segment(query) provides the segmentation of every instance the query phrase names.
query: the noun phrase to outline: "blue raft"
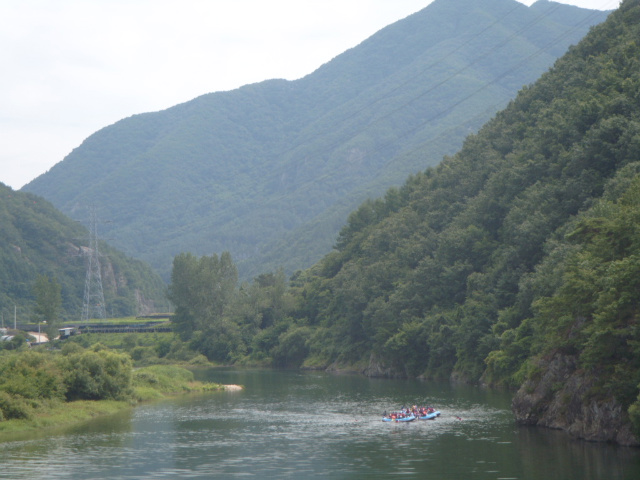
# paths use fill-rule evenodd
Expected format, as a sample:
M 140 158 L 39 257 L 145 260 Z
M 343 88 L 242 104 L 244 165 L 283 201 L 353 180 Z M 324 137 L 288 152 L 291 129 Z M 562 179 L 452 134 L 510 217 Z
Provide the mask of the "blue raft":
M 440 411 L 434 411 L 425 415 L 420 416 L 416 417 L 421 420 L 433 420 L 437 418 L 441 414 Z
M 407 415 L 400 412 L 393 412 L 388 415 L 383 415 L 382 420 L 384 422 L 409 422 L 413 421 L 417 418 L 414 414 Z

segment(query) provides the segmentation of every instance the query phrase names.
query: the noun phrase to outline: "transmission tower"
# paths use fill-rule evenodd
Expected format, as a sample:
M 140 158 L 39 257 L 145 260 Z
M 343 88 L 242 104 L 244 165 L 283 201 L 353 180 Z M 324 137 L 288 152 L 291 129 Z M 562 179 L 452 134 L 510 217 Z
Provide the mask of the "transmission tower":
M 84 254 L 87 258 L 87 266 L 84 293 L 82 316 L 81 321 L 85 321 L 91 318 L 106 318 L 106 314 L 101 275 L 100 256 L 98 247 L 97 218 L 95 207 L 90 207 L 90 231 L 89 246 L 88 251 Z

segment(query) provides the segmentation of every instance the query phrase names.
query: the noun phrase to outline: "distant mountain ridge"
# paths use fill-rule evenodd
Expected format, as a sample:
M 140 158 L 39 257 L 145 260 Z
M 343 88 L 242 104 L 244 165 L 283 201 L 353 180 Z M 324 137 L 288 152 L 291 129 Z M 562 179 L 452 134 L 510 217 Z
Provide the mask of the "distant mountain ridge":
M 531 83 L 592 26 L 606 19 L 606 14 L 543 0 L 527 7 L 514 0 L 437 0 L 423 10 L 387 27 L 298 81 L 271 80 L 229 91 L 208 94 L 161 112 L 141 114 L 124 119 L 93 134 L 52 169 L 25 186 L 23 190 L 42 195 L 75 219 L 87 204 L 95 204 L 100 217 L 114 222 L 104 228 L 115 246 L 149 263 L 167 278 L 173 256 L 186 250 L 199 255 L 230 250 L 244 278 L 282 267 L 289 273 L 312 264 L 330 250 L 347 215 L 367 198 L 381 195 L 389 186 L 401 184 L 409 174 L 423 170 L 459 148 L 465 136 L 474 131 L 509 101 L 522 86 Z

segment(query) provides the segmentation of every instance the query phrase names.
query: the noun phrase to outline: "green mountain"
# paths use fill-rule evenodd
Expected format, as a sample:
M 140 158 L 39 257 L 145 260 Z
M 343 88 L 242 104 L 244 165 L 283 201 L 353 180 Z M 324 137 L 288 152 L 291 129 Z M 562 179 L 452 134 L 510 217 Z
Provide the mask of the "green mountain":
M 640 438 L 640 42 L 640 0 L 625 0 L 617 11 L 588 34 L 532 86 L 524 88 L 510 104 L 476 134 L 468 136 L 461 150 L 425 172 L 411 176 L 401 188 L 390 189 L 383 198 L 366 202 L 350 215 L 339 236 L 336 250 L 291 280 L 298 304 L 294 322 L 290 318 L 260 334 L 254 348 L 277 356 L 284 342 L 308 368 L 354 368 L 369 375 L 439 377 L 520 388 L 514 399 L 514 411 L 519 422 L 560 428 L 584 438 L 637 445 Z
M 546 1 L 527 7 L 515 0 L 437 0 L 423 10 L 384 29 L 298 81 L 271 80 L 230 91 L 208 94 L 161 112 L 134 115 L 96 132 L 53 168 L 23 188 L 44 197 L 73 218 L 79 219 L 87 205 L 95 205 L 99 217 L 112 221 L 103 229 L 114 245 L 130 255 L 147 261 L 167 279 L 173 256 L 185 250 L 199 255 L 230 250 L 243 279 L 284 266 L 286 273 L 308 267 L 330 250 L 347 214 L 368 198 L 380 196 L 385 190 L 457 150 L 465 136 L 479 128 L 523 86 L 532 82 L 606 14 Z
M 62 305 L 61 316 L 65 321 L 80 321 L 82 311 L 86 273 L 85 262 L 89 239 L 89 231 L 79 223 L 67 217 L 42 198 L 30 193 L 17 192 L 0 183 L 0 282 L 0 309 L 6 326 L 13 325 L 14 313 L 17 313 L 19 323 L 30 323 L 34 320 L 35 305 L 34 284 L 39 275 L 49 277 L 61 286 Z M 140 261 L 129 258 L 108 245 L 100 243 L 102 282 L 107 314 L 111 316 L 126 316 L 167 310 L 169 306 L 165 298 L 165 283 L 149 266 Z M 89 220 L 87 211 L 84 220 Z

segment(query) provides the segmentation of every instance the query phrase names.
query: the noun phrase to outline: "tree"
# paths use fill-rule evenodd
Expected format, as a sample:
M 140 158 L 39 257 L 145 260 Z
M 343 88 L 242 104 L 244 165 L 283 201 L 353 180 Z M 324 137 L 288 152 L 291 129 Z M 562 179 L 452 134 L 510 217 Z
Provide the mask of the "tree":
M 35 311 L 38 316 L 38 321 L 46 322 L 46 326 L 45 331 L 50 339 L 54 338 L 60 325 L 60 319 L 59 315 L 62 303 L 61 290 L 61 286 L 55 279 L 51 279 L 45 275 L 38 275 L 34 283 L 33 292 L 36 298 L 36 304 Z
M 225 252 L 219 257 L 215 254 L 211 256 L 196 257 L 190 253 L 182 253 L 174 258 L 171 280 L 168 291 L 168 299 L 176 306 L 173 321 L 176 330 L 185 341 L 193 336 L 194 332 L 203 331 L 220 321 L 225 310 L 230 304 L 235 294 L 238 280 L 238 273 L 229 253 Z

